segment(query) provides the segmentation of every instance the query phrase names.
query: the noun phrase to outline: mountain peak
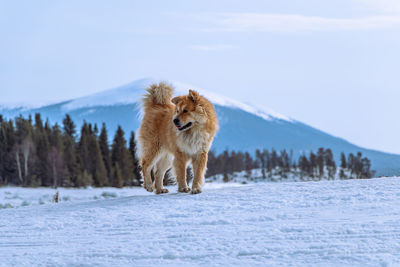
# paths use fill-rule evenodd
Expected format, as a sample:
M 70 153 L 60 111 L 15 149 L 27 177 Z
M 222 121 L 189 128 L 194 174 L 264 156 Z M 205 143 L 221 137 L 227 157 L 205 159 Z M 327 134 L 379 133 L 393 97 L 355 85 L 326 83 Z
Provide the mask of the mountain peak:
M 103 91 L 90 95 L 82 97 L 72 100 L 68 103 L 62 106 L 62 109 L 67 112 L 73 110 L 81 108 L 85 108 L 97 106 L 109 106 L 121 104 L 127 104 L 136 103 L 142 96 L 144 92 L 143 89 L 153 82 L 155 79 L 147 78 L 139 79 L 125 85 Z
M 122 86 L 100 92 L 73 100 L 62 106 L 63 110 L 67 112 L 73 110 L 97 106 L 111 106 L 121 104 L 130 104 L 137 103 L 145 92 L 145 88 L 151 84 L 162 81 L 162 79 L 150 78 L 142 78 Z M 213 103 L 222 106 L 241 109 L 267 120 L 275 119 L 291 121 L 291 119 L 278 113 L 263 107 L 263 108 L 253 106 L 203 89 L 192 85 L 176 81 L 166 81 L 175 87 L 175 95 L 180 95 L 187 94 L 189 89 L 197 90 L 202 95 L 209 99 Z

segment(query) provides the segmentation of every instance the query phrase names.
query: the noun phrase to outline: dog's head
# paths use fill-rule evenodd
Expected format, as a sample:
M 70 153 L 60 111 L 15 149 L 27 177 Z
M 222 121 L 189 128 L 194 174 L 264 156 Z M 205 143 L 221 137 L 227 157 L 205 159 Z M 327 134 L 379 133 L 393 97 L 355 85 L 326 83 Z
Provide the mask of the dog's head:
M 175 114 L 173 117 L 173 122 L 177 129 L 177 130 L 182 132 L 187 130 L 197 125 L 201 125 L 207 122 L 207 115 L 202 104 L 203 98 L 196 92 L 189 89 L 189 94 L 184 96 L 179 96 L 172 99 L 172 101 L 176 106 L 175 110 Z

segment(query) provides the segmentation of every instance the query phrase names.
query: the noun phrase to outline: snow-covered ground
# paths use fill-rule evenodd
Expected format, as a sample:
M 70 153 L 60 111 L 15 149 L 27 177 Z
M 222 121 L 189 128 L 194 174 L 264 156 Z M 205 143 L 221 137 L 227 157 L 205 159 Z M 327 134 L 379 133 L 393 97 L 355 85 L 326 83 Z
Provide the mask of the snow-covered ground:
M 309 177 L 307 176 L 301 177 L 299 169 L 294 170 L 296 171 L 291 170 L 285 174 L 285 178 L 281 176 L 279 168 L 273 170 L 271 176 L 265 169 L 265 178 L 263 178 L 263 173 L 261 168 L 253 169 L 248 172 L 246 171 L 235 172 L 227 175 L 227 179 L 229 183 L 248 184 L 264 182 L 306 182 L 310 181 L 333 180 L 341 180 L 340 175 L 340 168 L 338 168 L 334 177 L 329 177 L 327 168 L 325 168 L 324 175 L 321 177 Z M 224 174 L 218 174 L 206 178 L 206 182 L 211 183 L 224 183 Z M 350 177 L 350 171 L 345 168 L 344 173 L 346 177 Z M 353 180 L 355 175 L 353 175 L 352 178 Z
M 49 203 L 55 190 L 41 189 L 0 188 L 1 202 L 14 200 L 8 196 L 17 196 L 32 204 L 27 206 L 14 203 L 16 208 L 0 209 L 0 266 L 73 266 L 77 265 L 114 266 L 216 266 L 244 265 L 301 266 L 400 266 L 400 178 L 382 178 L 380 179 L 309 182 L 258 183 L 245 185 L 229 184 L 208 184 L 202 194 L 196 195 L 177 193 L 175 187 L 171 187 L 171 193 L 164 195 L 153 195 L 140 188 L 110 189 L 60 189 L 60 203 Z M 39 196 L 45 204 L 39 205 Z M 48 199 L 42 196 L 48 194 Z
M 54 203 L 54 197 L 57 191 L 59 194 L 59 203 L 78 202 L 86 202 L 104 199 L 124 197 L 134 195 L 143 195 L 147 193 L 143 188 L 136 187 L 128 188 L 114 188 L 110 187 L 102 188 L 89 188 L 85 189 L 65 188 L 60 188 L 56 189 L 50 188 L 32 188 L 10 187 L 0 187 L 0 208 L 7 208 L 27 206 L 33 206 Z

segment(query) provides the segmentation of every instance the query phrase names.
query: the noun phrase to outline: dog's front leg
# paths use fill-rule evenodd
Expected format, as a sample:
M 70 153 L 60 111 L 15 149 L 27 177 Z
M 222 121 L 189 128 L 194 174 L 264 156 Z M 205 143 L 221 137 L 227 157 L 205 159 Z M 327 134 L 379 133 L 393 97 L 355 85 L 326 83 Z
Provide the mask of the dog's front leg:
M 202 152 L 202 153 L 195 156 L 192 160 L 193 167 L 194 171 L 194 177 L 192 187 L 192 194 L 197 194 L 202 192 L 202 187 L 204 180 L 204 176 L 206 169 L 208 156 L 207 152 Z
M 176 177 L 178 185 L 178 191 L 187 193 L 191 191 L 187 184 L 186 175 L 186 168 L 188 160 L 187 156 L 181 152 L 176 152 L 175 155 L 173 164 Z

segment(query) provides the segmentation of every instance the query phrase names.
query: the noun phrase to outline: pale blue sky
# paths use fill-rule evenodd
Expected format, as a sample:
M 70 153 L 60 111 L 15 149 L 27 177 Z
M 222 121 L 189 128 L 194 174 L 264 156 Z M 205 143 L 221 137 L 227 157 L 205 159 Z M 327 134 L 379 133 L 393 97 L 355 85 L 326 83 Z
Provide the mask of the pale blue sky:
M 176 1 L 11 1 L 0 0 L 0 103 L 46 103 L 78 97 L 121 85 L 142 77 L 151 77 L 182 81 L 253 104 L 264 106 L 365 147 L 400 154 L 400 103 L 400 0 L 346 0 L 324 1 L 319 0 L 241 1 L 230 0 Z

